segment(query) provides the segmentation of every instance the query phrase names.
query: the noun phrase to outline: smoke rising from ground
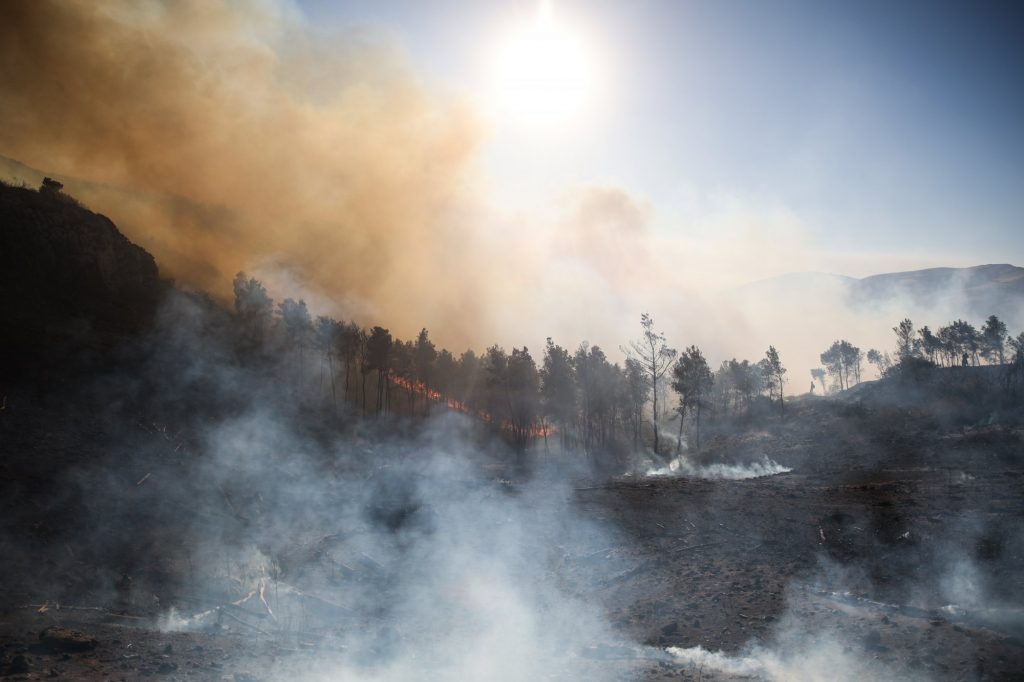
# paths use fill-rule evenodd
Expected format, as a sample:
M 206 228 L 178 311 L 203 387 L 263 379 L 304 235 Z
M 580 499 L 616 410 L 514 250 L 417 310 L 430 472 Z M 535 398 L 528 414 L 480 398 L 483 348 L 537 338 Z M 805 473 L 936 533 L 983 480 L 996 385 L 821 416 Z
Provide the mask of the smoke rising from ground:
M 650 469 L 646 475 L 651 476 L 676 476 L 715 480 L 741 480 L 775 475 L 792 471 L 792 469 L 781 465 L 765 456 L 759 461 L 754 461 L 747 464 L 726 464 L 722 463 L 705 465 L 693 463 L 685 455 L 672 459 L 666 466 Z
M 263 679 L 454 680 L 618 679 L 631 662 L 610 666 L 585 656 L 588 648 L 623 641 L 569 567 L 598 550 L 620 542 L 609 524 L 580 516 L 565 469 L 540 468 L 529 480 L 508 481 L 516 456 L 498 440 L 481 435 L 479 423 L 462 414 L 441 412 L 407 430 L 400 420 L 362 420 L 321 408 L 316 363 L 285 356 L 257 370 L 235 361 L 221 313 L 196 296 L 173 293 L 161 308 L 157 325 L 129 356 L 142 360 L 130 370 L 120 367 L 89 379 L 78 400 L 61 408 L 68 422 L 87 423 L 100 431 L 96 457 L 60 470 L 53 507 L 76 510 L 61 526 L 74 536 L 56 564 L 82 577 L 69 599 L 110 603 L 152 612 L 161 631 L 219 632 L 223 623 L 248 636 L 317 647 L 306 656 L 285 657 L 275 669 L 260 672 Z M 59 595 L 64 588 L 27 569 L 38 557 L 10 537 L 5 526 L 0 531 L 3 571 L 28 583 L 33 594 Z M 91 556 L 103 569 L 80 572 L 75 561 Z

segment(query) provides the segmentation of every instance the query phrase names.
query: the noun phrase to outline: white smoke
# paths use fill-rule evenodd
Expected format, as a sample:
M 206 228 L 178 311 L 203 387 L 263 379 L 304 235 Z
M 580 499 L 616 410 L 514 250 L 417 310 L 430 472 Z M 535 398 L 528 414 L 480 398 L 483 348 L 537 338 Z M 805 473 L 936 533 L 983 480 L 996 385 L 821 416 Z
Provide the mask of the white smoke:
M 720 652 L 709 651 L 700 646 L 688 648 L 671 647 L 666 650 L 677 662 L 705 673 L 714 671 L 730 675 L 749 677 L 776 682 L 859 682 L 863 680 L 908 680 L 914 678 L 902 676 L 867 658 L 853 654 L 848 647 L 834 639 L 824 637 L 806 641 L 803 646 L 790 650 L 753 646 L 743 653 L 733 656 Z
M 762 456 L 761 460 L 745 464 L 720 464 L 700 465 L 692 463 L 686 456 L 682 455 L 670 461 L 666 466 L 648 469 L 646 476 L 683 477 L 716 480 L 739 480 L 765 477 L 789 472 L 793 469 L 781 465 L 766 456 Z

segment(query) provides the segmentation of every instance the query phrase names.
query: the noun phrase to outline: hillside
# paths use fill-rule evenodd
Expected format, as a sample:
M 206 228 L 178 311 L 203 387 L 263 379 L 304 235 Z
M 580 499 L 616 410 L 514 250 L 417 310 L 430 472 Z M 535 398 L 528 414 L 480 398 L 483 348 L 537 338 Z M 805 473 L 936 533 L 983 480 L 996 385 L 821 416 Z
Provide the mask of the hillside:
M 1024 297 L 1024 268 L 1008 264 L 989 264 L 965 268 L 935 268 L 913 271 L 874 275 L 857 281 L 851 289 L 851 296 L 854 301 L 872 302 L 896 299 L 908 300 L 913 305 L 924 307 L 935 304 L 939 297 L 957 297 L 962 301 L 967 315 L 980 316 L 1020 307 Z
M 3 361 L 16 368 L 25 358 L 36 358 L 63 345 L 89 345 L 107 338 L 143 329 L 153 315 L 161 288 L 157 265 L 151 254 L 128 240 L 109 219 L 84 208 L 54 184 L 39 191 L 0 183 L 0 313 L 3 317 L 6 350 Z
M 48 359 L 56 347 L 74 357 L 115 349 L 76 371 L 5 375 L 0 427 L 0 669 L 14 679 L 256 679 L 505 680 L 505 649 L 531 666 L 520 679 L 690 681 L 829 679 L 1015 680 L 1024 662 L 1024 572 L 1021 533 L 1024 445 L 1018 387 L 1005 367 L 941 368 L 883 379 L 834 396 L 790 400 L 784 417 L 754 404 L 705 415 L 703 446 L 680 444 L 677 470 L 654 469 L 645 444 L 626 445 L 610 476 L 598 449 L 564 448 L 546 434 L 513 451 L 501 421 L 468 417 L 462 404 L 409 392 L 407 413 L 396 389 L 392 409 L 367 410 L 355 388 L 386 373 L 362 369 L 347 403 L 344 362 L 308 337 L 289 336 L 284 305 L 272 326 L 272 302 L 253 281 L 247 301 L 262 302 L 266 329 L 199 296 L 168 288 L 158 316 L 152 316 L 162 289 L 153 257 L 121 235 L 114 225 L 49 185 L 43 192 L 0 186 L 6 358 Z M 815 276 L 793 276 L 782 284 L 809 287 Z M 467 674 L 466 652 L 478 657 L 481 673 Z
M 819 300 L 826 297 L 828 304 L 841 304 L 852 312 L 880 309 L 902 309 L 909 315 L 951 317 L 961 317 L 977 320 L 995 314 L 1013 324 L 1021 319 L 1021 312 L 1024 307 L 1024 268 L 1008 264 L 987 264 L 964 268 L 944 267 L 873 275 L 862 279 L 827 273 L 790 273 L 744 285 L 737 290 L 740 295 L 760 301 L 774 302 Z

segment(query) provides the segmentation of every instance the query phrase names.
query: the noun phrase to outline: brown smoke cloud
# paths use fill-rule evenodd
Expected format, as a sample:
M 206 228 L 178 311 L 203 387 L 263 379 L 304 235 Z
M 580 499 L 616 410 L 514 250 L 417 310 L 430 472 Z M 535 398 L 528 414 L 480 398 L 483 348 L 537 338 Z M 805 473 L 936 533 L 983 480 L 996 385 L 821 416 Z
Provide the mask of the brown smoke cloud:
M 286 5 L 273 2 L 239 4 L 223 0 L 177 0 L 169 2 L 43 0 L 0 4 L 0 153 L 68 180 L 67 187 L 89 206 L 110 216 L 130 237 L 154 253 L 165 275 L 227 297 L 234 272 L 283 270 L 309 288 L 343 304 L 337 314 L 356 314 L 407 335 L 425 323 L 445 329 L 455 341 L 469 342 L 463 321 L 473 319 L 478 295 L 463 283 L 476 271 L 467 171 L 481 136 L 469 107 L 429 94 L 411 75 L 400 52 L 381 38 L 356 32 L 325 34 L 311 28 Z
M 799 214 L 743 195 L 686 193 L 679 205 L 693 209 L 666 220 L 645 200 L 616 185 L 567 188 L 551 207 L 506 215 L 489 206 L 473 165 L 485 135 L 469 104 L 427 90 L 416 79 L 400 50 L 380 36 L 356 31 L 327 33 L 306 24 L 284 0 L 238 3 L 227 0 L 35 0 L 0 4 L 0 175 L 18 174 L 36 184 L 39 178 L 2 160 L 7 156 L 56 176 L 85 204 L 110 216 L 131 238 L 155 254 L 164 274 L 228 299 L 233 273 L 244 269 L 264 280 L 276 297 L 304 295 L 313 310 L 368 324 L 382 323 L 406 339 L 426 325 L 438 342 L 452 348 L 527 345 L 539 354 L 545 335 L 571 347 L 585 339 L 611 352 L 637 332 L 639 313 L 649 311 L 676 346 L 699 344 L 714 362 L 734 356 L 758 359 L 770 343 L 778 347 L 801 391 L 820 353 L 835 338 L 848 337 L 863 347 L 891 347 L 890 328 L 906 314 L 919 318 L 907 301 L 854 317 L 837 291 L 785 292 L 766 299 L 735 294 L 736 284 L 787 272 L 865 270 L 851 255 L 821 253 Z M 922 265 L 920 254 L 873 262 L 881 271 Z M 921 316 L 933 326 L 949 320 Z

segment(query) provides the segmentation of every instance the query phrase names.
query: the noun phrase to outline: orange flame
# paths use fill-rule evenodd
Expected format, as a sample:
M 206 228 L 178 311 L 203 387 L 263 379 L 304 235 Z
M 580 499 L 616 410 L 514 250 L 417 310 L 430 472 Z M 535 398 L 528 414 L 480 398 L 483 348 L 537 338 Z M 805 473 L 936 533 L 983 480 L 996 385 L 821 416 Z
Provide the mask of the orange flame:
M 417 395 L 426 397 L 433 402 L 445 404 L 447 408 L 473 416 L 484 422 L 489 424 L 493 421 L 491 415 L 485 410 L 474 410 L 462 402 L 450 397 L 446 399 L 439 391 L 430 388 L 422 381 L 415 381 L 392 375 L 391 380 L 393 384 L 411 391 Z M 532 426 L 528 431 L 529 435 L 535 437 L 544 437 L 552 435 L 557 432 L 553 426 L 544 424 Z M 511 431 L 515 428 L 512 423 L 504 419 L 501 424 L 502 430 Z

